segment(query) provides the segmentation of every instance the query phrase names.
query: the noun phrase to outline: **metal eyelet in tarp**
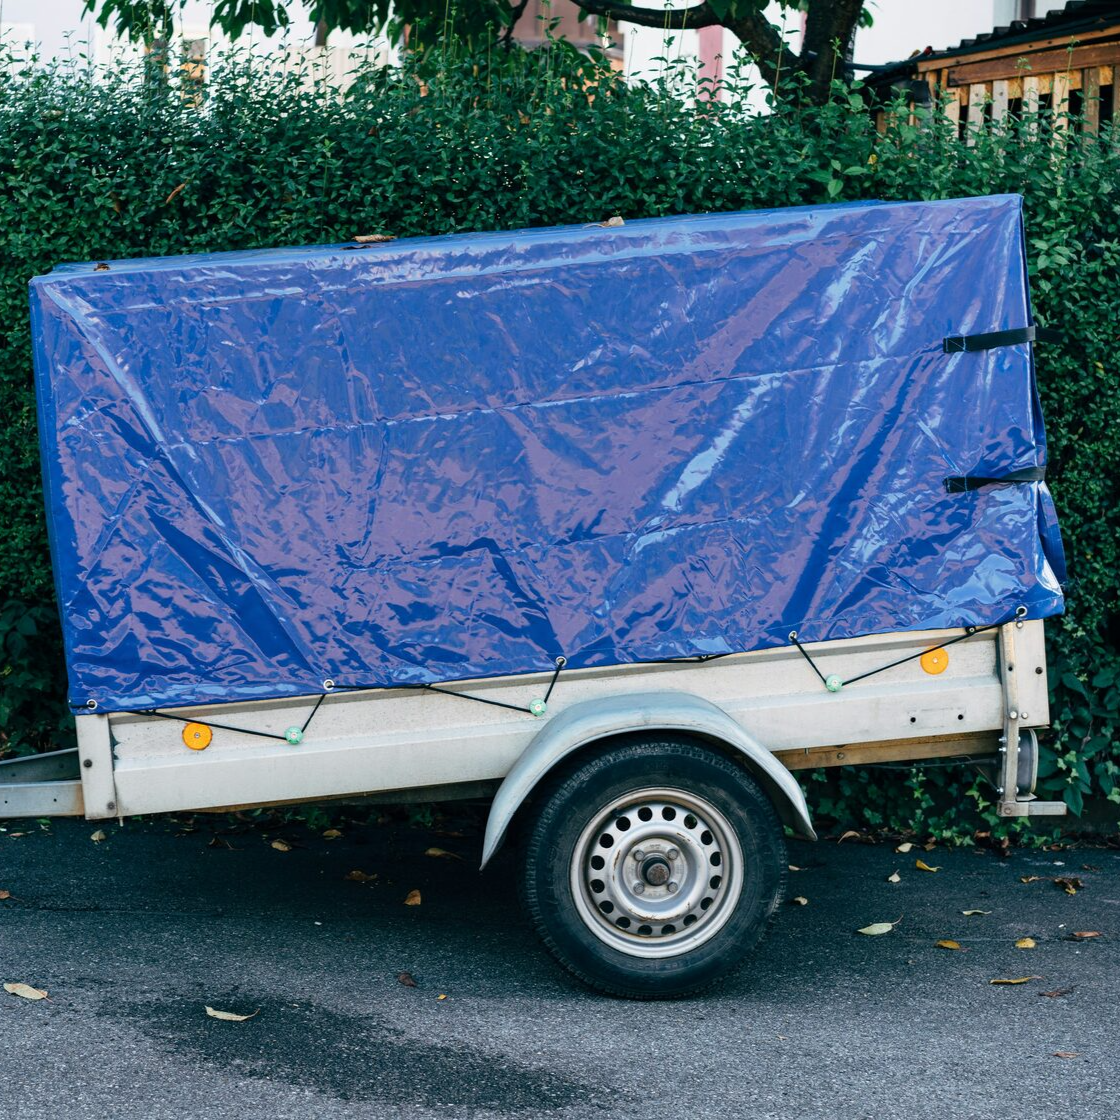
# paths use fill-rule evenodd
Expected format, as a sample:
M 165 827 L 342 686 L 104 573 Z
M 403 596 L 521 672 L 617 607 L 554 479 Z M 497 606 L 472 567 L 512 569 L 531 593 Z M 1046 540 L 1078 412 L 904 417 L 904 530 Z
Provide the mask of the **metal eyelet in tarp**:
M 1029 342 L 946 354 L 943 340 L 1031 327 L 1018 196 L 897 204 L 862 203 L 388 242 L 71 265 L 31 282 L 31 303 L 47 510 L 74 706 L 116 710 L 317 694 L 328 677 L 344 687 L 414 685 L 551 670 L 560 655 L 571 669 L 783 646 L 794 629 L 803 643 L 888 631 L 991 625 L 1024 606 L 1032 619 L 1061 612 L 1060 542 L 1042 472 L 1046 452 Z M 1010 476 L 1034 480 L 947 491 L 946 478 L 997 480 Z

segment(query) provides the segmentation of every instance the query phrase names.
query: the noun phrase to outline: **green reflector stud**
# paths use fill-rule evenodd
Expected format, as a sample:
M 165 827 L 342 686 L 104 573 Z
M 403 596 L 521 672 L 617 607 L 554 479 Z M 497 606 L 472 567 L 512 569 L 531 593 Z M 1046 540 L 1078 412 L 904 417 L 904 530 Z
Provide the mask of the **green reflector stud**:
M 829 691 L 834 693 L 838 692 L 842 689 L 843 685 L 842 679 L 835 675 L 830 675 L 825 682 L 826 687 Z
M 285 732 L 285 737 L 287 742 L 292 745 L 299 745 L 302 741 L 303 737 L 303 733 L 302 729 L 296 726 L 291 726 Z
M 542 699 L 537 699 L 530 702 L 529 709 L 532 715 L 539 718 L 545 715 L 547 708 L 546 702 Z

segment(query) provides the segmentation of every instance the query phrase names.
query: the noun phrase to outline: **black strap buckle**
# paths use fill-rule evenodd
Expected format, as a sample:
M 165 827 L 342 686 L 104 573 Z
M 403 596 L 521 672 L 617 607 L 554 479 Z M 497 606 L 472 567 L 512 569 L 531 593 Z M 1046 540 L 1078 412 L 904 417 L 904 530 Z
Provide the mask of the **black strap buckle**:
M 999 477 L 967 476 L 952 476 L 944 479 L 945 490 L 951 494 L 971 492 L 989 485 L 1008 483 L 1028 483 L 1045 481 L 1046 466 L 1040 465 L 1017 469 Z
M 944 353 L 976 352 L 1001 347 L 1036 342 L 1060 342 L 1063 338 L 1062 333 L 1049 329 L 1032 326 L 965 336 L 948 336 L 943 341 Z

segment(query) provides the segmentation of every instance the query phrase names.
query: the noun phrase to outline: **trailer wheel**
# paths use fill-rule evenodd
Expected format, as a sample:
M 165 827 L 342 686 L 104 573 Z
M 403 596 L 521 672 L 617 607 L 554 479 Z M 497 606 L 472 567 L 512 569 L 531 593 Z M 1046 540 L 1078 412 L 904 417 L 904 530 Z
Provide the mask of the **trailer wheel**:
M 782 826 L 768 797 L 751 775 L 728 758 L 685 738 L 657 736 L 632 741 L 586 760 L 558 778 L 546 792 L 524 844 L 521 884 L 523 903 L 551 955 L 585 983 L 608 994 L 635 999 L 678 998 L 700 991 L 738 967 L 764 934 L 784 895 L 787 861 Z

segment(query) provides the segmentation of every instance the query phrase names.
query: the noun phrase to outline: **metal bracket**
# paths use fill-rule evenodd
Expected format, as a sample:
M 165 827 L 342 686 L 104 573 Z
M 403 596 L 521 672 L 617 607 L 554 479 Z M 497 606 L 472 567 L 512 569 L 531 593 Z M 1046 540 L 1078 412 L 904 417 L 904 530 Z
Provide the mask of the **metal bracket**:
M 79 754 L 81 761 L 81 775 L 85 805 L 85 814 L 88 819 L 106 819 L 118 816 L 118 798 L 116 793 L 113 766 L 113 751 L 108 714 L 79 714 L 76 718 Z
M 57 816 L 80 816 L 84 813 L 81 783 L 78 777 L 79 771 L 78 752 L 76 748 L 39 755 L 16 758 L 0 762 L 0 818 L 27 818 Z
M 1035 799 L 1026 772 L 1033 768 L 1022 766 L 1020 742 L 1022 736 L 1029 735 L 1033 738 L 1029 748 L 1037 752 L 1037 743 L 1032 730 L 1020 731 L 1023 714 L 1020 707 L 1018 682 L 1020 671 L 1016 663 L 1015 634 L 1020 623 L 1014 622 L 1000 626 L 997 654 L 1004 701 L 1004 730 L 1000 748 L 997 813 L 1004 818 L 1065 815 L 1067 808 L 1064 802 L 1041 801 Z
M 999 801 L 997 808 L 998 814 L 1003 817 L 1063 816 L 1067 814 L 1067 805 L 1063 802 L 1032 800 L 1023 801 Z

